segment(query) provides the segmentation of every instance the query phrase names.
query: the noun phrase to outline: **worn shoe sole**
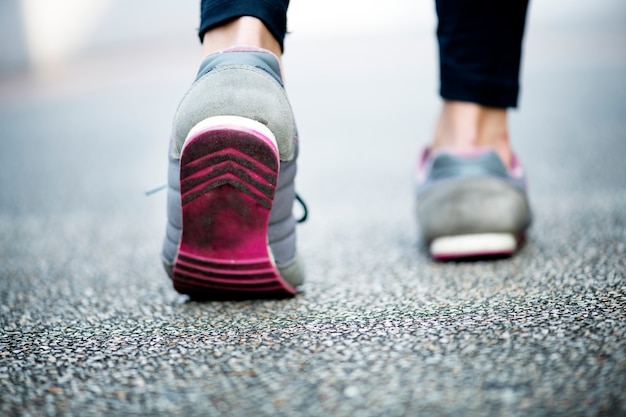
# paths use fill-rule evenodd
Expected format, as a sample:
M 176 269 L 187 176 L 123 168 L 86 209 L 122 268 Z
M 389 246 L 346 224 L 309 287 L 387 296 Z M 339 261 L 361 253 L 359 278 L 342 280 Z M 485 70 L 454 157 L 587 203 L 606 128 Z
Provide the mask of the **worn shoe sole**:
M 510 233 L 483 233 L 481 234 L 472 234 L 453 236 L 448 236 L 436 238 L 430 243 L 430 253 L 433 258 L 437 260 L 447 260 L 467 258 L 487 257 L 496 256 L 509 256 L 516 252 L 520 238 Z
M 247 118 L 236 116 L 217 116 L 203 120 L 191 129 L 182 149 L 180 164 L 180 179 L 182 210 L 182 236 L 173 268 L 173 285 L 177 291 L 197 299 L 278 298 L 293 296 L 298 291 L 283 279 L 277 269 L 268 245 L 268 224 L 277 184 L 280 164 L 277 144 L 274 135 L 265 125 Z

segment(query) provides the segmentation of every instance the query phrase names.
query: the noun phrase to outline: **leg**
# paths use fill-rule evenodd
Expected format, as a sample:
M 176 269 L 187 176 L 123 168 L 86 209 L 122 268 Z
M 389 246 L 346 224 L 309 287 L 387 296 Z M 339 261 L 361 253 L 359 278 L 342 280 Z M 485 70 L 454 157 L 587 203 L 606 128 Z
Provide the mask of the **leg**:
M 493 148 L 506 166 L 510 167 L 512 162 L 513 154 L 509 138 L 507 119 L 507 110 L 503 108 L 489 107 L 472 102 L 445 100 L 442 106 L 431 150 L 456 149 L 466 151 L 477 148 Z
M 528 0 L 516 0 L 504 3 L 493 0 L 436 0 L 439 18 L 438 35 L 440 50 L 441 95 L 444 100 L 433 142 L 422 156 L 419 173 L 421 180 L 418 186 L 418 218 L 432 256 L 439 259 L 468 257 L 486 255 L 506 255 L 514 252 L 530 221 L 530 211 L 527 199 L 523 172 L 511 148 L 507 123 L 507 108 L 517 106 L 519 87 L 518 82 L 522 39 Z
M 521 49 L 528 0 L 515 0 L 508 2 L 500 2 L 492 0 L 437 0 L 436 5 L 440 23 L 437 32 L 440 50 L 440 73 L 441 83 L 440 94 L 444 100 L 433 144 L 433 149 L 452 148 L 492 147 L 506 165 L 511 166 L 512 154 L 508 133 L 506 107 L 516 107 L 519 93 L 519 72 L 521 57 Z
M 297 257 L 295 245 L 295 221 L 291 211 L 295 195 L 294 182 L 298 144 L 294 119 L 283 87 L 279 56 L 282 50 L 286 19 L 287 0 L 258 2 L 236 1 L 227 2 L 203 1 L 200 37 L 203 41 L 203 58 L 196 80 L 183 98 L 175 114 L 169 156 L 168 222 L 162 255 L 164 265 L 177 290 L 196 298 L 274 298 L 294 295 L 303 280 L 303 271 Z

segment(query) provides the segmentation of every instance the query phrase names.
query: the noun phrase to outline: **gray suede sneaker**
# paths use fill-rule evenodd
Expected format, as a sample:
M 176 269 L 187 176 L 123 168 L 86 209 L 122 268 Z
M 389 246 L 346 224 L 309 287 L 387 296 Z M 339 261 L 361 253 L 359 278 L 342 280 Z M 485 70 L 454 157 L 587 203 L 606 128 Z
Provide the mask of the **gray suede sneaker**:
M 419 225 L 432 257 L 439 260 L 504 255 L 511 255 L 516 251 L 531 221 L 531 214 L 526 189 L 526 180 L 521 165 L 515 156 L 512 169 L 507 169 L 495 152 L 489 148 L 467 153 L 439 152 L 432 153 L 425 149 L 418 165 L 417 192 L 417 214 Z
M 196 80 L 183 98 L 175 115 L 169 153 L 168 196 L 168 220 L 162 253 L 163 262 L 176 290 L 195 298 L 279 298 L 293 296 L 304 280 L 304 272 L 296 252 L 296 223 L 292 211 L 295 194 L 294 182 L 298 149 L 297 131 L 291 108 L 283 87 L 278 59 L 268 51 L 248 48 L 233 48 L 207 57 L 202 63 Z

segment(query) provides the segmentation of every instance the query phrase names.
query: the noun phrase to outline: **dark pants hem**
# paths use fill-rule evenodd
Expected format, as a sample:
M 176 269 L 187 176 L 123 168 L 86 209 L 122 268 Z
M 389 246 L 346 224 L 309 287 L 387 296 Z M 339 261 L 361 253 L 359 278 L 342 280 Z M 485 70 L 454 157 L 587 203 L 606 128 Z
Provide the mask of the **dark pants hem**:
M 201 42 L 205 32 L 212 28 L 236 18 L 244 16 L 251 16 L 260 19 L 280 44 L 281 50 L 284 48 L 284 38 L 286 34 L 288 0 L 203 0 L 201 4 L 201 22 L 199 30 L 199 35 Z

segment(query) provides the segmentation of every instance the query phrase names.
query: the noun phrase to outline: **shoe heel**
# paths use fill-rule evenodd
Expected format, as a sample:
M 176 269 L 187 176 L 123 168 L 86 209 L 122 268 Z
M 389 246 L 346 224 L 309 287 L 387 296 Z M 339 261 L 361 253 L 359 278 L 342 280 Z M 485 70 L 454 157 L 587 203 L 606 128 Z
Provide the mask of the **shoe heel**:
M 173 269 L 173 283 L 176 290 L 195 298 L 279 298 L 293 296 L 297 290 L 282 279 L 274 263 L 268 245 L 268 224 L 278 178 L 280 164 L 276 142 L 272 133 L 267 127 L 253 120 L 235 116 L 220 116 L 206 119 L 199 123 L 190 131 L 182 150 L 180 164 L 180 177 L 182 212 L 182 237 Z

